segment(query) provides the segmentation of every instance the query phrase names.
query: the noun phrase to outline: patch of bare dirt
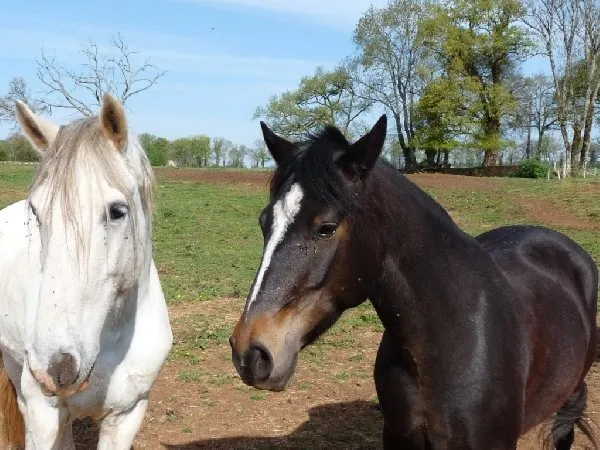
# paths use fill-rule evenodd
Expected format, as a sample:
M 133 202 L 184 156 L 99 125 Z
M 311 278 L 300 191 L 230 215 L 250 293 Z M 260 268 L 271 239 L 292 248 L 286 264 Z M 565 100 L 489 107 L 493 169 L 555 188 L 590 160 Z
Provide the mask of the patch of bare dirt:
M 301 360 L 296 376 L 287 390 L 280 393 L 270 393 L 247 387 L 241 382 L 230 361 L 230 349 L 225 341 L 201 353 L 200 361 L 195 364 L 179 360 L 168 360 L 151 393 L 149 406 L 144 423 L 135 443 L 135 448 L 184 450 L 199 449 L 381 449 L 382 416 L 375 401 L 375 389 L 371 373 L 381 333 L 361 330 L 358 349 L 351 346 L 328 349 L 322 364 Z M 213 301 L 175 305 L 170 308 L 176 338 L 187 330 L 181 329 L 187 317 L 199 314 L 217 318 L 233 327 L 243 307 L 243 301 L 238 299 L 222 299 Z M 600 368 L 596 364 L 588 376 L 589 400 L 587 412 L 592 419 L 597 417 L 600 406 Z M 521 438 L 518 450 L 540 450 L 540 427 Z M 79 448 L 91 448 L 93 432 L 88 423 L 83 430 L 89 439 L 80 441 Z M 181 375 L 184 370 L 196 370 L 202 375 L 200 380 L 182 379 Z M 578 433 L 575 449 L 587 448 L 588 441 Z
M 258 171 L 227 169 L 218 170 L 210 169 L 187 169 L 165 168 L 154 168 L 157 177 L 173 181 L 180 181 L 225 184 L 247 184 L 260 189 L 266 189 L 272 175 L 272 171 Z M 504 179 L 442 174 L 412 174 L 407 177 L 420 186 L 425 188 L 464 189 L 483 191 L 495 190 L 502 185 Z
M 211 183 L 225 185 L 245 185 L 257 189 L 267 189 L 271 176 L 272 172 L 259 170 L 254 171 L 248 170 L 221 169 L 217 170 L 213 169 L 186 169 L 164 168 L 153 168 L 158 179 L 166 179 L 170 181 L 178 181 L 204 183 Z
M 513 198 L 528 216 L 548 227 L 565 227 L 584 230 L 596 230 L 600 229 L 600 225 L 596 222 L 575 216 L 566 212 L 564 207 L 562 207 L 552 200 L 533 196 L 521 197 L 514 196 Z
M 432 174 L 414 174 L 408 175 L 408 178 L 422 188 L 458 189 L 474 190 L 486 192 L 495 190 L 502 186 L 504 180 L 501 178 L 481 177 L 441 174 L 434 173 Z
M 366 331 L 361 341 L 366 349 L 359 361 L 352 361 L 357 349 L 339 348 L 328 351 L 326 363 L 323 367 L 301 362 L 292 384 L 284 393 L 273 393 L 259 391 L 243 385 L 231 363 L 229 345 L 224 342 L 204 354 L 196 369 L 208 377 L 200 381 L 182 381 L 180 375 L 183 368 L 195 369 L 181 361 L 168 361 L 151 393 L 150 403 L 144 424 L 136 441 L 136 448 L 206 449 L 317 448 L 380 448 L 381 416 L 373 400 L 375 395 L 371 373 L 380 334 Z M 228 322 L 232 329 L 243 307 L 243 301 L 223 299 L 214 301 L 172 306 L 171 311 L 175 337 L 182 331 L 178 329 L 181 318 L 193 314 L 212 315 Z M 356 370 L 363 365 L 367 370 Z

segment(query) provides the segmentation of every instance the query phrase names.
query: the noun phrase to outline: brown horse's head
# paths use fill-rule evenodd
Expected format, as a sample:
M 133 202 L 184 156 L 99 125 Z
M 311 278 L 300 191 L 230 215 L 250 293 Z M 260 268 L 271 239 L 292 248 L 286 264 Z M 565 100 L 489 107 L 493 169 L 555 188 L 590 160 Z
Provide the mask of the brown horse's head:
M 330 127 L 303 146 L 298 146 L 274 134 L 265 124 L 261 123 L 266 143 L 278 167 L 271 184 L 271 200 L 260 216 L 259 222 L 264 236 L 264 250 L 262 260 L 248 297 L 244 311 L 230 339 L 233 362 L 241 377 L 246 383 L 261 389 L 283 390 L 293 375 L 300 349 L 309 344 L 334 323 L 343 311 L 364 301 L 367 293 L 361 279 L 358 257 L 360 243 L 354 234 L 353 214 L 359 206 L 357 202 L 363 191 L 366 178 L 381 152 L 386 134 L 386 117 L 382 116 L 372 130 L 352 145 L 336 128 Z

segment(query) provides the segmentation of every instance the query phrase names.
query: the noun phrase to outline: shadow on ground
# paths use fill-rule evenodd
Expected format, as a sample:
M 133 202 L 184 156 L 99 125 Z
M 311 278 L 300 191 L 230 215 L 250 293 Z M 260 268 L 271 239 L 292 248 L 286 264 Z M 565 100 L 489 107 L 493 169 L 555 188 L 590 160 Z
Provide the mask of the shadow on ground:
M 381 449 L 382 416 L 376 404 L 372 402 L 360 401 L 331 404 L 315 407 L 309 411 L 309 419 L 289 435 L 278 437 L 258 437 L 240 436 L 225 438 L 203 440 L 172 445 L 163 444 L 166 449 L 173 450 L 214 449 L 344 449 Z

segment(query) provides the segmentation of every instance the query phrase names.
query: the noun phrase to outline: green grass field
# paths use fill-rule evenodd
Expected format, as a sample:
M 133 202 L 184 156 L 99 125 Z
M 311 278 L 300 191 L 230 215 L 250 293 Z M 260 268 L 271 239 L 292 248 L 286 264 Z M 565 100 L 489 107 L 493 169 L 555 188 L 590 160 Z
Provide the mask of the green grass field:
M 183 182 L 163 177 L 159 173 L 156 193 L 156 214 L 154 225 L 155 259 L 160 270 L 168 303 L 190 302 L 225 297 L 245 297 L 260 259 L 262 248 L 262 237 L 257 222 L 258 215 L 267 202 L 268 196 L 266 190 L 250 189 L 244 184 L 237 186 L 233 184 L 222 185 L 203 182 Z M 566 233 L 579 242 L 600 262 L 600 240 L 597 232 L 590 225 L 600 228 L 600 179 L 570 181 L 508 179 L 493 179 L 489 187 L 480 190 L 469 187 L 424 187 L 427 191 L 447 209 L 467 232 L 475 234 L 496 226 L 512 223 L 534 223 L 550 226 Z M 34 171 L 34 166 L 0 165 L 0 208 L 25 196 Z M 543 201 L 553 210 L 547 212 L 554 216 L 564 215 L 582 222 L 585 226 L 546 223 L 523 208 L 521 203 Z
M 263 243 L 257 219 L 268 198 L 265 184 L 207 182 L 204 178 L 205 171 L 198 169 L 195 177 L 177 178 L 178 171 L 157 171 L 156 210 L 154 225 L 154 254 L 171 312 L 175 338 L 174 346 L 148 413 L 147 423 L 160 423 L 159 428 L 144 427 L 137 442 L 143 447 L 158 434 L 171 442 L 204 442 L 206 423 L 211 424 L 213 433 L 229 436 L 240 433 L 261 435 L 284 434 L 300 426 L 313 405 L 330 402 L 330 394 L 348 401 L 360 399 L 368 405 L 376 401 L 371 379 L 372 363 L 382 327 L 369 303 L 348 313 L 321 339 L 302 353 L 299 373 L 286 396 L 256 391 L 243 385 L 230 364 L 227 339 L 239 315 L 261 257 Z M 546 225 L 564 232 L 574 238 L 600 263 L 600 179 L 577 180 L 469 179 L 464 177 L 419 175 L 412 178 L 444 206 L 463 229 L 472 234 L 510 223 L 530 223 Z M 0 208 L 26 196 L 35 167 L 1 164 L 0 169 Z M 246 429 L 230 431 L 224 417 L 236 417 L 243 422 L 250 414 L 261 415 L 266 410 L 284 417 L 288 425 L 276 433 L 266 425 L 251 423 Z M 302 448 L 323 448 L 321 444 L 349 437 L 322 424 L 313 429 L 315 447 L 302 434 Z M 378 438 L 380 419 L 378 415 L 360 433 Z M 274 448 L 283 443 L 258 440 L 243 445 L 249 448 Z M 291 433 L 286 442 L 291 445 L 300 435 Z M 288 403 L 292 400 L 296 403 L 291 414 Z M 200 409 L 202 421 L 197 416 Z M 223 448 L 229 448 L 224 440 Z

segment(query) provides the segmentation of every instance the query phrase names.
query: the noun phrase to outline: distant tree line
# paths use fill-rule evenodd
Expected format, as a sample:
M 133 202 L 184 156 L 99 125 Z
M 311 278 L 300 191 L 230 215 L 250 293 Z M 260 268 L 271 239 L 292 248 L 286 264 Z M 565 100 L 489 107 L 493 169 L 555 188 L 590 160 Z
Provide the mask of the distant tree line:
M 408 171 L 448 165 L 480 165 L 513 164 L 532 158 L 562 167 L 563 174 L 578 173 L 583 167 L 597 164 L 598 155 L 592 132 L 600 118 L 597 95 L 600 88 L 600 4 L 594 0 L 392 0 L 383 8 L 369 7 L 357 23 L 353 35 L 354 51 L 331 71 L 318 66 L 313 74 L 302 77 L 297 89 L 273 95 L 266 104 L 258 107 L 253 118 L 262 118 L 281 134 L 298 140 L 330 123 L 337 126 L 352 139 L 361 135 L 370 124 L 371 116 L 384 110 L 389 114 L 391 127 L 385 154 L 389 160 Z M 166 73 L 147 60 L 139 61 L 139 53 L 130 49 L 118 34 L 104 47 L 93 42 L 81 48 L 82 62 L 70 65 L 43 51 L 36 62 L 38 82 L 46 89 L 42 98 L 33 97 L 24 79 L 14 76 L 5 95 L 0 96 L 0 121 L 14 125 L 14 101 L 23 100 L 36 112 L 50 113 L 57 108 L 71 110 L 85 117 L 94 114 L 104 93 L 109 91 L 127 105 L 132 97 L 152 89 Z M 265 166 L 269 155 L 260 140 L 251 148 L 224 139 L 198 135 L 171 141 L 144 133 L 140 139 L 155 166 L 172 160 L 183 166 Z M 0 158 L 21 159 L 36 158 L 15 134 L 1 143 Z M 550 68 L 547 74 L 523 75 L 522 69 L 532 56 L 541 57 Z
M 140 143 L 145 150 L 153 166 L 165 166 L 170 160 L 180 167 L 235 167 L 240 168 L 248 166 L 264 168 L 270 159 L 270 156 L 263 141 L 258 139 L 253 147 L 248 147 L 244 145 L 238 145 L 221 137 L 211 138 L 205 135 L 199 135 L 170 140 L 147 133 L 139 134 Z
M 204 135 L 194 136 L 170 140 L 150 134 L 144 133 L 138 136 L 141 144 L 153 166 L 165 166 L 170 161 L 181 167 L 231 167 L 242 168 L 248 166 L 262 169 L 270 160 L 270 156 L 263 141 L 258 139 L 254 146 L 237 145 L 223 138 L 210 138 Z M 9 161 L 32 162 L 39 160 L 39 155 L 22 134 L 15 132 L 6 139 L 0 141 L 0 161 Z
M 291 137 L 316 131 L 325 124 L 337 125 L 352 137 L 364 131 L 366 114 L 384 109 L 391 117 L 391 142 L 387 156 L 398 165 L 408 170 L 454 163 L 487 166 L 535 158 L 561 163 L 569 174 L 597 161 L 591 132 L 598 119 L 598 91 L 600 87 L 600 4 L 593 0 L 454 0 L 391 0 L 384 8 L 369 7 L 354 29 L 354 52 L 330 72 L 319 66 L 313 74 L 302 78 L 297 89 L 272 96 L 266 104 L 257 108 L 254 117 L 266 119 L 276 131 Z M 535 55 L 551 68 L 548 74 L 522 75 L 523 64 Z
M 6 139 L 0 141 L 0 161 L 10 161 L 31 162 L 39 161 L 39 156 L 37 152 L 23 135 L 19 133 L 13 133 Z

